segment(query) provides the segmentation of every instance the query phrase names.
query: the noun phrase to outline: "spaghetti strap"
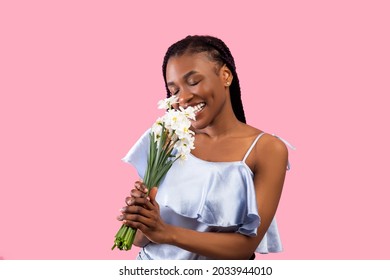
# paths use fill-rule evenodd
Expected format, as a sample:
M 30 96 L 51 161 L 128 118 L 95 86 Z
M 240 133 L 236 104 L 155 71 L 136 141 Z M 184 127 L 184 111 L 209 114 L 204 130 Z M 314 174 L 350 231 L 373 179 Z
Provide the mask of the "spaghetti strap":
M 245 163 L 246 160 L 253 148 L 262 135 L 266 134 L 263 132 L 259 134 L 253 142 L 252 144 L 245 155 L 242 161 Z
M 246 160 L 253 148 L 262 135 L 266 134 L 263 132 L 259 134 L 253 142 L 252 144 L 245 155 L 242 161 L 245 163 Z M 271 135 L 277 138 L 283 142 L 287 146 L 291 149 L 294 150 L 296 150 L 295 146 L 294 146 L 284 139 L 279 136 L 278 136 L 274 134 Z M 287 160 L 287 170 L 290 170 L 291 168 L 289 160 Z

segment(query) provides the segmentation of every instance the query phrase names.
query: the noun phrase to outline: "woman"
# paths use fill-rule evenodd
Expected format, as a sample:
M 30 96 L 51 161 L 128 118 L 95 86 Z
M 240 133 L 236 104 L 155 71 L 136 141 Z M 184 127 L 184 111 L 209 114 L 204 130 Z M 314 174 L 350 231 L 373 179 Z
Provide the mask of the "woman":
M 233 58 L 227 46 L 219 39 L 209 36 L 189 36 L 169 47 L 163 62 L 163 74 L 168 96 L 177 95 L 181 107 L 194 106 L 197 120 L 192 121 L 192 128 L 195 133 L 195 148 L 184 164 L 175 163 L 159 187 L 152 189 L 150 195 L 146 197 L 146 187 L 140 182 L 136 182 L 130 197 L 126 198 L 126 206 L 122 208 L 122 214 L 117 218 L 125 224 L 138 229 L 134 245 L 142 247 L 138 259 L 250 259 L 255 251 L 264 253 L 281 251 L 281 245 L 274 217 L 282 191 L 288 159 L 288 153 L 285 145 L 281 140 L 247 124 L 245 118 L 240 95 L 240 88 Z M 147 154 L 149 142 L 148 133 L 145 133 L 123 160 L 134 165 L 142 178 L 145 171 Z

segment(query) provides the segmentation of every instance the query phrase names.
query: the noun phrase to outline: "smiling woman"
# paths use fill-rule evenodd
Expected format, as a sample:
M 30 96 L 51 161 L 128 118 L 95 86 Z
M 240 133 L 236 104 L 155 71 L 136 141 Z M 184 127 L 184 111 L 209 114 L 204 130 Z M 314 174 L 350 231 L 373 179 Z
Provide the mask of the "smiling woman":
M 136 182 L 130 197 L 126 198 L 126 205 L 118 219 L 125 224 L 138 229 L 134 244 L 141 247 L 138 259 L 250 259 L 256 251 L 262 253 L 282 251 L 275 215 L 281 195 L 288 161 L 287 148 L 281 140 L 247 124 L 241 100 L 241 92 L 233 58 L 228 48 L 220 39 L 209 36 L 188 36 L 170 47 L 165 55 L 163 65 L 163 74 L 168 96 L 175 95 L 179 102 L 176 106 L 186 108 L 190 106 L 194 108 L 196 119 L 191 122 L 192 128 L 195 133 L 195 149 L 184 163 L 174 163 L 158 189 L 153 188 L 148 198 L 145 193 L 145 186 L 140 182 Z M 122 160 L 134 165 L 141 177 L 145 173 L 149 143 L 147 131 Z

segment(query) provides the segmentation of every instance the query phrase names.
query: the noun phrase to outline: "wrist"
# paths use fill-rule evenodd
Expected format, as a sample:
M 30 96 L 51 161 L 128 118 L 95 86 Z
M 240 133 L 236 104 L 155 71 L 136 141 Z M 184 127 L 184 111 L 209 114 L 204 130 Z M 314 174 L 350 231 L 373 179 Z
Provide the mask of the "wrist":
M 167 239 L 165 243 L 171 245 L 176 245 L 177 243 L 177 227 L 171 225 L 167 225 L 166 232 L 167 233 L 166 237 Z

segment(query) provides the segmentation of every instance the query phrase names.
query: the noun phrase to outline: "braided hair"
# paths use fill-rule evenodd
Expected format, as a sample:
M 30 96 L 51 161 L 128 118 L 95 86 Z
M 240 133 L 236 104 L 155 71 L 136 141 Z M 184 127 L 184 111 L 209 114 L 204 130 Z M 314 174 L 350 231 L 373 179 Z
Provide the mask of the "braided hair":
M 194 54 L 203 52 L 207 53 L 211 61 L 216 62 L 218 66 L 222 67 L 225 63 L 232 73 L 233 77 L 232 83 L 230 86 L 230 97 L 234 114 L 239 121 L 246 123 L 246 121 L 241 98 L 241 93 L 238 76 L 237 75 L 234 59 L 229 49 L 223 41 L 217 38 L 210 36 L 202 36 L 197 35 L 193 36 L 189 36 L 175 43 L 169 47 L 164 57 L 162 68 L 165 85 L 167 92 L 167 97 L 171 96 L 167 85 L 166 76 L 166 69 L 169 58 L 173 56 L 180 56 L 184 54 Z

